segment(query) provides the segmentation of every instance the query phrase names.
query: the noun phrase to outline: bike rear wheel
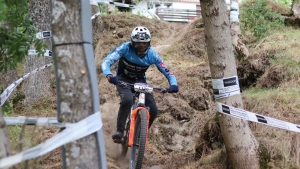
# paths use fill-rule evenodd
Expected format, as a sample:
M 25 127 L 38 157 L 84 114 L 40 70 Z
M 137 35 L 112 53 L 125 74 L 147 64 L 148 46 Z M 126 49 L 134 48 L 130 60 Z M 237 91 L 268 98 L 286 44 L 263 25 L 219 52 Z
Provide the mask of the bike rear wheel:
M 147 126 L 148 122 L 147 113 L 146 111 L 141 109 L 137 114 L 136 118 L 136 122 L 134 136 L 134 142 L 132 147 L 131 148 L 130 154 L 129 169 L 141 169 L 144 156 L 146 142 Z

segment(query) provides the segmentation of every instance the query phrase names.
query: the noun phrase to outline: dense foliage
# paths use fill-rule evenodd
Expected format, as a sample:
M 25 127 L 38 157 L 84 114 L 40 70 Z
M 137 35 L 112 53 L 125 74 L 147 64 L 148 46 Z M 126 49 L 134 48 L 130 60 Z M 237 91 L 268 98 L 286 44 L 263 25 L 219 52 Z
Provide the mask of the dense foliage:
M 284 19 L 281 15 L 280 13 L 274 12 L 272 11 L 272 7 L 268 5 L 268 0 L 250 0 L 252 1 L 247 1 L 242 5 L 241 10 L 241 21 L 242 25 L 241 27 L 243 32 L 250 31 L 255 37 L 259 38 L 264 37 L 268 35 L 271 29 L 273 29 L 280 28 L 284 23 Z
M 4 10 L 6 7 L 5 2 L 4 4 L 4 0 L 0 0 L 0 12 Z M 0 15 L 0 22 L 1 22 L 5 19 L 5 15 Z
M 27 0 L 0 0 L 0 61 L 0 72 L 9 70 L 10 69 L 15 69 L 18 62 L 22 62 L 27 55 L 31 45 L 32 43 L 38 52 L 40 56 L 46 47 L 46 46 L 41 39 L 36 39 L 35 37 L 37 30 L 29 19 L 28 16 L 28 8 L 29 6 Z

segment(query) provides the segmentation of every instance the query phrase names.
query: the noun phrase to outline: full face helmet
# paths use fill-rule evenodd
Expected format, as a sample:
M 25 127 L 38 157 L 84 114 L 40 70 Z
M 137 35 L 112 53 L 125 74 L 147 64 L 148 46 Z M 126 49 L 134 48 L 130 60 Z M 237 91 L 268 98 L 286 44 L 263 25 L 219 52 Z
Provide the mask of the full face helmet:
M 142 26 L 139 26 L 134 28 L 131 34 L 131 43 L 133 47 L 134 50 L 139 57 L 142 58 L 146 55 L 148 50 L 149 50 L 150 46 L 151 36 L 150 32 L 146 27 Z

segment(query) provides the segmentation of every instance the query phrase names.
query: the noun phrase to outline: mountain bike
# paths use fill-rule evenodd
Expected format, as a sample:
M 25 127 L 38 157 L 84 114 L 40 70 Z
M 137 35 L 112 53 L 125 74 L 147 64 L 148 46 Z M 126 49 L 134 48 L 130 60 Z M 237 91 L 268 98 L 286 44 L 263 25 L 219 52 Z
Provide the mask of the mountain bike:
M 170 90 L 166 88 L 154 88 L 152 85 L 144 83 L 138 83 L 132 84 L 121 81 L 119 81 L 119 85 L 130 87 L 133 93 L 133 104 L 130 112 L 127 118 L 125 126 L 125 131 L 123 137 L 121 141 L 121 155 L 125 157 L 127 153 L 129 147 L 131 147 L 130 154 L 129 165 L 129 169 L 141 169 L 145 150 L 145 148 L 148 144 L 148 135 L 149 121 L 150 117 L 149 108 L 145 104 L 145 93 L 151 93 L 155 91 L 163 93 L 166 93 Z

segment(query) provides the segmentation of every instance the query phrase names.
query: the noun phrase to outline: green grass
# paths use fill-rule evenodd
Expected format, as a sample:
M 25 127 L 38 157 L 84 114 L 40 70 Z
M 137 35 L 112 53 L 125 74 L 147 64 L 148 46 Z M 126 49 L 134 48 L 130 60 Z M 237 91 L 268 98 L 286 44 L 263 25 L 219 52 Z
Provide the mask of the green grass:
M 299 94 L 300 92 L 300 88 L 296 87 L 292 87 L 288 88 L 281 88 L 261 89 L 253 88 L 245 90 L 242 94 L 243 98 L 243 99 L 247 104 L 247 108 L 251 110 L 254 110 L 254 112 L 259 114 L 263 113 L 267 113 L 275 116 L 274 118 L 282 116 L 285 113 L 294 113 L 299 114 L 300 106 L 300 98 Z M 287 119 L 290 120 L 295 120 L 293 119 Z
M 250 98 L 255 98 L 261 100 L 265 100 L 265 102 L 269 102 L 272 101 L 268 99 L 275 98 L 286 98 L 282 100 L 296 99 L 298 99 L 293 101 L 299 101 L 300 103 L 300 96 L 298 93 L 300 92 L 300 88 L 296 87 L 292 87 L 290 88 L 283 89 L 277 88 L 260 89 L 258 88 L 251 88 L 244 91 L 243 91 L 242 95 L 245 97 Z
M 11 143 L 11 146 L 12 150 L 16 150 L 18 146 L 19 135 L 22 129 L 22 127 L 20 126 L 8 126 L 9 135 Z

